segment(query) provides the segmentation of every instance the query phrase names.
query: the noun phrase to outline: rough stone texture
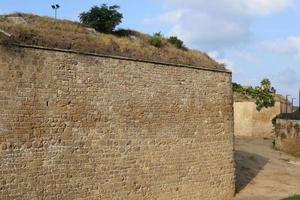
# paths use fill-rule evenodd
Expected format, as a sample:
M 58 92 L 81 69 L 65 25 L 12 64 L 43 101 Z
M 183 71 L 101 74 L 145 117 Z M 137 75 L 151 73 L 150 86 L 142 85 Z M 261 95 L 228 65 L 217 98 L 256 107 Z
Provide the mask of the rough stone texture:
M 276 131 L 275 144 L 275 148 L 281 150 L 288 152 L 300 154 L 300 120 L 295 120 L 277 119 L 276 122 L 276 126 L 275 133 Z
M 282 108 L 283 104 L 280 102 L 276 102 L 274 107 L 268 108 L 264 108 L 260 111 L 256 111 L 256 103 L 249 101 L 242 102 L 234 102 L 234 134 L 237 136 L 261 137 L 274 137 L 274 130 L 272 120 L 275 116 L 281 113 Z
M 34 49 L 16 48 L 8 48 L 0 46 L 0 186 L 0 199 L 28 199 L 32 200 L 49 199 L 90 199 L 138 200 L 142 199 L 181 200 L 199 199 L 204 200 L 230 200 L 234 194 L 233 129 L 233 118 L 231 77 L 229 73 L 216 72 L 108 58 Z

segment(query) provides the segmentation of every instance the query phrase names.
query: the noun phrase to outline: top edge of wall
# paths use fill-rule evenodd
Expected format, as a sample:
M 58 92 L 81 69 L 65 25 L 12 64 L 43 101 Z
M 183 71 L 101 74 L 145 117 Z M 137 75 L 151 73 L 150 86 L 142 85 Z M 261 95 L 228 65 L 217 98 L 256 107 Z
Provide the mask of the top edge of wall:
M 16 47 L 33 49 L 37 49 L 49 51 L 53 51 L 67 53 L 84 55 L 89 56 L 100 57 L 116 59 L 122 60 L 133 61 L 138 62 L 155 64 L 171 66 L 177 67 L 188 68 L 198 70 L 202 70 L 215 72 L 226 73 L 231 75 L 233 73 L 232 72 L 226 69 L 222 70 L 223 69 L 214 69 L 203 66 L 196 66 L 180 64 L 164 62 L 154 61 L 147 60 L 141 59 L 132 58 L 128 57 L 117 56 L 104 54 L 94 53 L 82 52 L 71 50 L 55 48 L 52 48 L 40 46 L 31 45 L 23 44 L 13 44 L 12 46 Z

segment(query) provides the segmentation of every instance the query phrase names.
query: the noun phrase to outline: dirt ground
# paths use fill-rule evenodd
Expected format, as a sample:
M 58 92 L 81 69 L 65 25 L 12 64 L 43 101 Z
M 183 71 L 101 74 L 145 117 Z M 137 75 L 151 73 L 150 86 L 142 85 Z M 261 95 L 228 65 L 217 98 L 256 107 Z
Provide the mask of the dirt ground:
M 234 200 L 278 200 L 296 194 L 300 194 L 300 159 L 278 151 L 275 151 L 272 147 L 272 140 L 270 139 L 236 138 L 235 152 L 237 185 L 237 194 Z

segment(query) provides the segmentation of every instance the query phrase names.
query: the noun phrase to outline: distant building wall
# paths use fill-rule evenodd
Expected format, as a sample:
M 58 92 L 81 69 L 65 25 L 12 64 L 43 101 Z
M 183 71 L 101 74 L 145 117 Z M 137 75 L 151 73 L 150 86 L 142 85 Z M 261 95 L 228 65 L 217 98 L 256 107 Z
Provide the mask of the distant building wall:
M 116 58 L 69 53 L 63 51 L 45 50 L 30 48 L 9 48 L 0 46 L 0 189 L 0 199 L 12 200 L 19 199 L 38 200 L 42 199 L 121 200 L 231 200 L 234 194 L 233 121 L 233 109 L 231 79 L 231 74 L 224 71 L 207 70 L 163 64 Z
M 256 111 L 256 103 L 249 101 L 245 101 L 243 102 L 234 102 L 234 133 L 236 136 L 240 136 L 263 137 L 269 137 L 274 135 L 274 129 L 272 123 L 272 119 L 278 114 L 280 114 L 281 110 L 285 110 L 285 106 L 280 102 L 276 102 L 274 107 L 268 108 L 264 108 L 260 111 Z M 288 111 L 291 112 L 290 108 Z
M 285 100 L 282 100 L 281 102 L 278 101 L 279 104 L 280 102 L 280 109 L 280 113 L 291 113 L 295 111 L 296 109 L 292 107 L 292 105 L 290 101 L 289 100 L 287 104 L 286 104 Z M 285 106 L 287 105 L 287 107 Z

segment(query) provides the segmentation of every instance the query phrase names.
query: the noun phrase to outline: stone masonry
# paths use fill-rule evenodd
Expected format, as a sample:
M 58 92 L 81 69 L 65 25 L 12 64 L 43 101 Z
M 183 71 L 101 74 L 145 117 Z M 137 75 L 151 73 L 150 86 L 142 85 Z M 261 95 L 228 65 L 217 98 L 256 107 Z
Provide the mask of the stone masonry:
M 276 120 L 276 124 L 275 133 L 276 131 L 274 144 L 276 149 L 292 153 L 300 154 L 300 120 L 284 119 L 278 119 Z
M 194 200 L 231 200 L 234 194 L 233 121 L 231 74 L 227 72 L 200 69 L 130 60 L 79 54 L 34 48 L 0 46 L 0 200 L 78 199 L 83 200 L 132 200 Z

